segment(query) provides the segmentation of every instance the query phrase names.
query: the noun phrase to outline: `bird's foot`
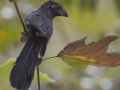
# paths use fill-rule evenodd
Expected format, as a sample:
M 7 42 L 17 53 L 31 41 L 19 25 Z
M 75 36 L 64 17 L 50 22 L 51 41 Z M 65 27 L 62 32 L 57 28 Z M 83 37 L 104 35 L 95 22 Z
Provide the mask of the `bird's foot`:
M 40 65 L 42 61 L 42 56 L 40 56 L 39 58 L 38 56 L 37 64 L 35 65 Z
M 21 32 L 22 37 L 21 37 L 20 41 L 21 43 L 25 43 L 28 39 L 28 31 L 27 33 L 25 32 Z

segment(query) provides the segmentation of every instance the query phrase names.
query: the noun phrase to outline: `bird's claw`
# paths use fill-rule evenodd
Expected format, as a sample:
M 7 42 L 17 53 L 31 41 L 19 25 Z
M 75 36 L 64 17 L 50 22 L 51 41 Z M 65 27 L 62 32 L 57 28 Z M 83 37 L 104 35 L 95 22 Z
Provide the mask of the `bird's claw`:
M 36 66 L 41 64 L 42 60 L 42 56 L 40 56 L 37 61 L 37 62 Z
M 28 33 L 24 32 L 21 32 L 22 37 L 21 37 L 20 41 L 21 43 L 25 43 L 28 39 Z

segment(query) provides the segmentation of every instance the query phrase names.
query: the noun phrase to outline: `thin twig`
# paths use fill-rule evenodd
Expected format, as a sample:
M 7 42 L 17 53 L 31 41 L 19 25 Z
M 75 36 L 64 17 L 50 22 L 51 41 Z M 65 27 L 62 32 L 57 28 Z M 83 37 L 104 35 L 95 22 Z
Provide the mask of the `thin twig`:
M 43 59 L 43 61 L 49 59 L 58 57 L 60 56 L 52 56 L 54 57 L 50 57 Z
M 14 5 L 16 10 L 21 23 L 23 28 L 24 32 L 27 32 L 26 28 L 21 16 L 20 12 L 18 8 L 17 2 L 14 2 Z
M 40 90 L 40 82 L 39 71 L 39 65 L 37 65 L 37 71 L 36 69 L 37 73 L 37 78 L 38 86 L 38 90 Z

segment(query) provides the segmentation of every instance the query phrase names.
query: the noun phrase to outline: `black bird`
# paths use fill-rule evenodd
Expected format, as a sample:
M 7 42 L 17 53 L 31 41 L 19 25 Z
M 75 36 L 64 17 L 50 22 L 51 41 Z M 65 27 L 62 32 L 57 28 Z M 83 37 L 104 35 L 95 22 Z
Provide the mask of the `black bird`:
M 29 32 L 29 36 L 27 41 L 23 49 L 17 59 L 14 65 L 10 74 L 10 80 L 11 86 L 12 86 L 18 90 L 28 90 L 30 86 L 34 75 L 35 67 L 37 63 L 38 57 L 39 52 L 40 54 L 40 56 L 43 57 L 45 53 L 48 42 L 49 41 L 51 36 L 52 36 L 53 30 L 53 26 L 52 21 L 54 17 L 59 16 L 63 16 L 68 17 L 67 11 L 59 4 L 55 2 L 50 0 L 50 1 L 45 2 L 42 6 L 35 11 L 32 12 L 26 17 L 24 22 L 25 22 L 26 27 Z

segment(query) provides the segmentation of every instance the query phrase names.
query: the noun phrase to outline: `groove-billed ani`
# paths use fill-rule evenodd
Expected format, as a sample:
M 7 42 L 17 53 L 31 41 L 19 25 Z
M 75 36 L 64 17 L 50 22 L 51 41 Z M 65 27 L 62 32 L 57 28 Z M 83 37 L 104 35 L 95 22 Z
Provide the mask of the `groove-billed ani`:
M 26 27 L 29 32 L 29 36 L 27 41 L 24 47 L 16 61 L 11 72 L 10 77 L 10 82 L 12 86 L 18 90 L 28 90 L 33 78 L 36 64 L 37 64 L 38 56 L 39 52 L 42 57 L 43 57 L 45 53 L 47 44 L 51 37 L 53 32 L 53 26 L 52 21 L 54 17 L 59 16 L 63 16 L 67 17 L 68 15 L 66 10 L 59 4 L 53 1 L 47 1 L 39 8 L 35 11 L 34 11 L 27 16 L 25 20 Z

